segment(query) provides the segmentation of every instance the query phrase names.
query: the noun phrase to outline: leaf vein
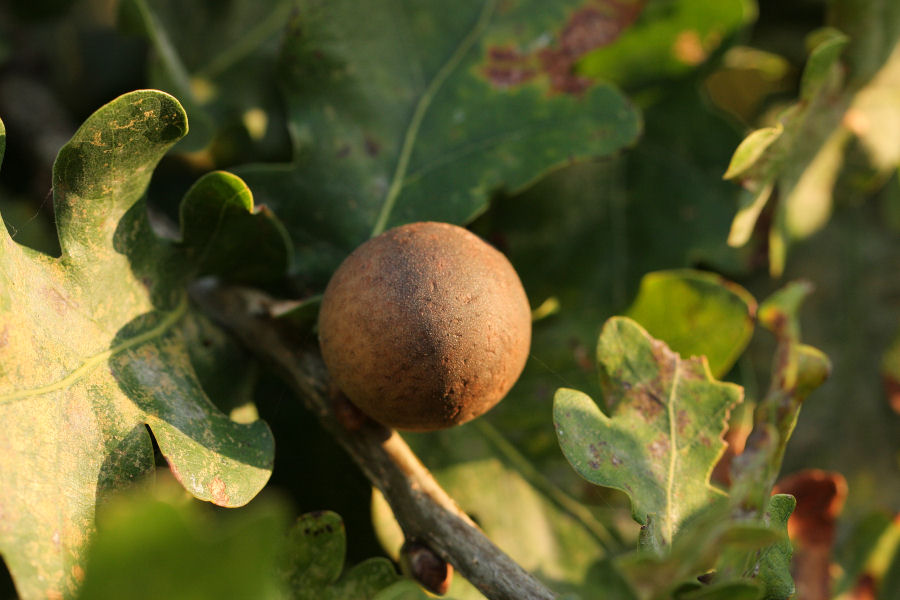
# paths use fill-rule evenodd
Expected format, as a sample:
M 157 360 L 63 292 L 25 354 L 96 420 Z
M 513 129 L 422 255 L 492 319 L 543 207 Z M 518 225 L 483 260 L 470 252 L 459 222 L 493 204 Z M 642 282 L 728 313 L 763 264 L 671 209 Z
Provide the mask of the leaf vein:
M 373 237 L 384 231 L 404 183 L 409 163 L 419 130 L 432 101 L 443 84 L 483 33 L 489 23 L 496 4 L 496 0 L 487 1 L 473 28 L 461 42 L 455 51 L 431 81 L 417 103 L 404 137 L 394 174 L 372 232 Z
M 187 310 L 188 303 L 186 294 L 173 311 L 167 314 L 163 320 L 154 327 L 111 348 L 88 358 L 78 367 L 61 379 L 55 382 L 35 388 L 19 390 L 0 396 L 0 405 L 8 404 L 62 389 L 70 386 L 103 362 L 128 349 L 161 336 L 183 317 Z
M 666 511 L 667 521 L 666 526 L 668 543 L 672 543 L 674 526 L 673 503 L 675 472 L 677 453 L 677 438 L 675 406 L 678 385 L 681 375 L 681 359 L 675 358 L 675 368 L 667 406 L 670 439 L 668 475 L 666 485 Z

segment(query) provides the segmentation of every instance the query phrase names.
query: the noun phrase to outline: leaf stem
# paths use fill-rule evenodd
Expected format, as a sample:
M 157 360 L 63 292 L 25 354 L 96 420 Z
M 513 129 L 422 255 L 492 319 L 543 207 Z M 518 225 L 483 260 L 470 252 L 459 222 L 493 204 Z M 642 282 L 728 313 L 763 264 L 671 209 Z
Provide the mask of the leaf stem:
M 425 115 L 439 89 L 486 29 L 496 5 L 496 0 L 487 0 L 474 26 L 455 51 L 430 82 L 417 103 L 404 137 L 395 171 L 371 235 L 376 236 L 385 230 L 397 199 L 404 185 L 409 163 L 418 133 Z

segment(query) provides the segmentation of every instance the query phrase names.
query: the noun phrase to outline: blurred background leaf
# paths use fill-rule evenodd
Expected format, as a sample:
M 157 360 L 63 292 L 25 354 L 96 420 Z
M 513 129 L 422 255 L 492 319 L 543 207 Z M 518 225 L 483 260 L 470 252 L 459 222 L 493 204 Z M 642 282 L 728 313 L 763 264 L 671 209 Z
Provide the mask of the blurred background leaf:
M 371 599 L 381 590 L 400 580 L 392 563 L 384 558 L 371 558 L 344 572 L 346 539 L 342 519 L 335 513 L 323 511 L 301 515 L 289 528 L 289 507 L 275 496 L 267 496 L 254 501 L 246 510 L 223 512 L 193 500 L 167 476 L 156 482 L 144 482 L 127 493 L 111 498 L 98 517 L 98 534 L 89 549 L 83 584 L 77 597 L 83 600 L 119 599 L 126 590 L 129 597 L 139 599 L 180 598 L 204 599 L 223 598 L 298 599 Z
M 244 511 L 215 514 L 182 493 L 175 483 L 166 478 L 159 483 L 154 493 L 134 494 L 117 498 L 109 503 L 98 517 L 98 535 L 89 550 L 84 578 L 78 598 L 96 600 L 121 598 L 123 593 L 135 599 L 241 597 L 267 599 L 288 598 L 287 587 L 277 574 L 288 523 L 288 512 L 282 503 L 260 500 Z
M 117 19 L 120 30 L 145 37 L 151 50 L 148 58 L 146 80 L 150 86 L 170 92 L 180 98 L 186 109 L 191 123 L 191 131 L 175 150 L 193 153 L 188 159 L 210 168 L 254 160 L 277 160 L 285 155 L 287 144 L 284 116 L 278 90 L 275 61 L 283 36 L 285 25 L 298 3 L 294 0 L 233 0 L 226 2 L 210 0 L 186 3 L 173 0 L 121 0 L 118 7 Z

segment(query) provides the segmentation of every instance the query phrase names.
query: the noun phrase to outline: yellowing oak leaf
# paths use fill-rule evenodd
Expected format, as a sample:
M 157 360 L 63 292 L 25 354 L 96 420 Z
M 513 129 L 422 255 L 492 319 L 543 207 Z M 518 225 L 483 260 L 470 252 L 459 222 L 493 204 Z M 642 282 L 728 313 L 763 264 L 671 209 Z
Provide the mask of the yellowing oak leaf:
M 0 227 L 0 549 L 22 598 L 71 598 L 82 576 L 85 548 L 93 533 L 96 506 L 110 492 L 154 469 L 152 435 L 177 478 L 194 496 L 226 507 L 246 504 L 268 480 L 273 462 L 273 438 L 265 423 L 237 424 L 215 408 L 204 392 L 191 365 L 188 349 L 193 340 L 183 329 L 193 315 L 185 284 L 197 274 L 225 268 L 209 258 L 228 252 L 222 233 L 244 218 L 251 235 L 278 231 L 268 214 L 254 210 L 248 188 L 235 176 L 217 172 L 202 178 L 186 196 L 182 212 L 186 215 L 182 242 L 159 239 L 150 228 L 142 198 L 157 161 L 188 130 L 185 112 L 174 97 L 149 89 L 121 96 L 94 113 L 60 152 L 53 169 L 53 196 L 62 256 L 51 257 L 19 245 Z M 0 158 L 6 139 L 0 128 Z

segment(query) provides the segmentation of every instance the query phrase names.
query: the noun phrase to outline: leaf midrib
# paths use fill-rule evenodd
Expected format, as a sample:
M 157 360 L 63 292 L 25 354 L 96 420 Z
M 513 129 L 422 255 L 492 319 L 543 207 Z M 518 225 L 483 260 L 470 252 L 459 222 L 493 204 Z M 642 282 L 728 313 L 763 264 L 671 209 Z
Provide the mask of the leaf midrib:
M 430 82 L 417 103 L 404 137 L 394 174 L 370 236 L 375 237 L 384 231 L 404 184 L 412 153 L 423 120 L 434 98 L 443 84 L 484 32 L 494 11 L 497 0 L 490 0 L 485 3 L 477 20 L 470 32 L 464 37 L 454 52 Z
M 666 486 L 666 539 L 670 545 L 672 542 L 674 531 L 673 500 L 677 449 L 677 436 L 675 414 L 675 403 L 677 395 L 677 390 L 681 375 L 681 361 L 676 359 L 672 383 L 667 404 L 668 422 L 669 420 L 670 453 Z
M 177 306 L 162 319 L 156 326 L 117 345 L 86 359 L 82 364 L 60 380 L 40 387 L 19 390 L 0 396 L 0 406 L 28 398 L 53 392 L 70 386 L 86 375 L 97 366 L 123 351 L 161 336 L 183 317 L 187 311 L 188 303 L 186 294 L 184 295 Z

